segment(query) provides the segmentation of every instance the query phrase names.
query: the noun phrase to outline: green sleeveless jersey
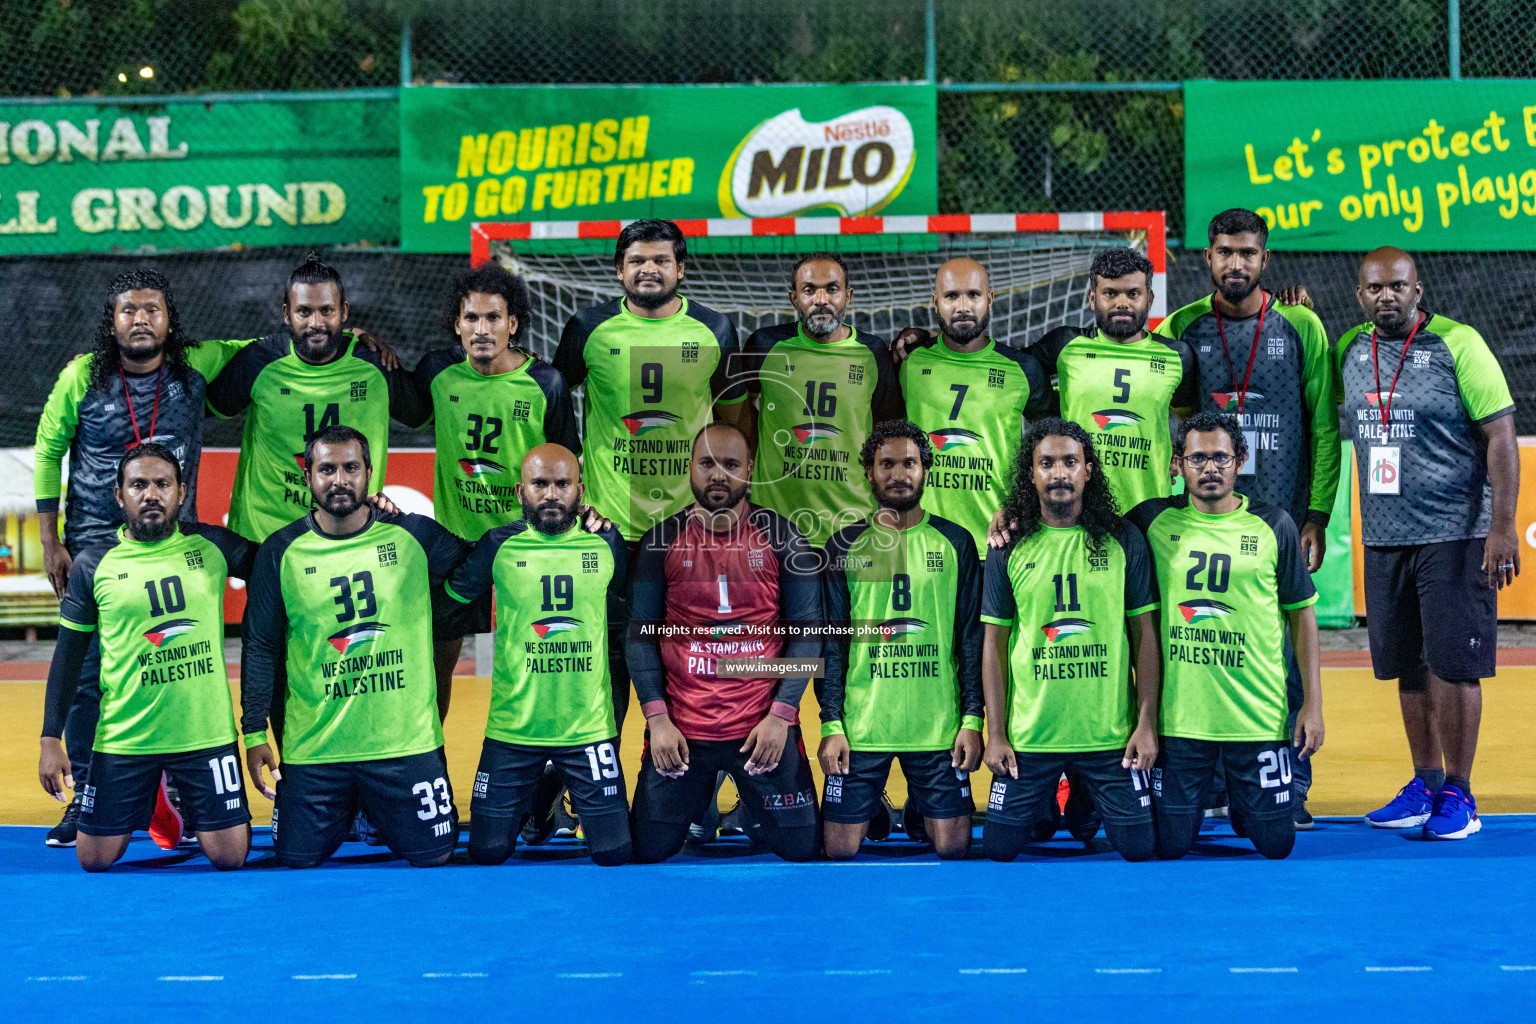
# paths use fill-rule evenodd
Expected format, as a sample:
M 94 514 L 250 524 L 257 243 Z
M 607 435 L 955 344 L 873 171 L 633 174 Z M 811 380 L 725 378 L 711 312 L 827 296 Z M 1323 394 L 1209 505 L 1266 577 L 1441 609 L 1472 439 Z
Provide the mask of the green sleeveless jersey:
M 1009 628 L 1008 739 L 1016 751 L 1083 752 L 1117 749 L 1127 744 L 1138 712 L 1132 698 L 1130 645 L 1124 620 L 1159 608 L 1147 543 L 1131 525 L 1124 522 L 1095 549 L 1083 527 L 1058 529 L 1042 525 L 1033 535 L 987 553 L 981 621 Z
M 934 463 L 927 475 L 922 507 L 968 529 L 978 552 L 985 552 L 987 526 L 1007 494 L 1022 433 L 1028 422 L 1051 414 L 1055 396 L 1040 363 L 1030 354 L 988 338 L 985 348 L 969 353 L 954 352 L 940 337 L 934 344 L 914 349 L 899 369 L 907 416 L 927 432 L 934 448 Z
M 735 328 L 725 316 L 685 297 L 677 314 L 659 320 L 633 315 L 620 298 L 580 311 L 566 323 L 552 363 L 572 389 L 585 386 L 583 474 L 588 502 L 612 521 L 626 541 L 636 541 L 654 524 L 691 503 L 689 466 L 694 435 L 711 422 L 713 405 L 742 400 L 726 396 L 732 357 L 739 349 Z
M 102 711 L 93 749 L 111 754 L 164 754 L 198 750 L 232 743 L 235 736 L 231 697 L 223 649 L 223 596 L 227 577 L 247 578 L 256 555 L 256 545 L 221 527 L 181 522 L 171 536 L 154 544 L 136 541 L 120 526 L 112 539 L 85 550 L 73 564 L 60 610 L 60 626 L 74 631 L 100 631 Z
M 1195 408 L 1199 403 L 1196 363 L 1191 348 L 1181 340 L 1150 335 L 1133 342 L 1121 342 L 1073 327 L 1061 327 L 1047 334 L 1027 349 L 1056 380 L 1062 417 L 1080 424 L 1091 436 L 1111 490 L 1122 512 L 1149 498 L 1167 496 L 1172 491 L 1170 417 L 1173 409 Z
M 495 586 L 496 597 L 496 642 L 491 703 L 485 736 L 507 743 L 556 747 L 573 746 L 612 739 L 617 735 L 610 673 L 623 670 L 627 552 L 616 529 L 590 534 L 579 524 L 559 535 L 545 535 L 521 520 L 488 532 L 446 585 L 449 596 L 468 604 Z
M 1318 597 L 1301 551 L 1298 531 L 1286 511 L 1241 495 L 1238 509 L 1219 515 L 1202 514 L 1185 495 L 1151 500 L 1133 509 L 1128 518 L 1144 533 L 1151 551 L 1165 610 L 1162 620 L 1164 667 L 1160 731 L 1163 735 L 1214 741 L 1272 741 L 1285 739 L 1288 710 L 1283 646 L 1287 627 L 1285 613 L 1315 603 Z
M 983 709 L 980 668 L 980 565 L 969 533 L 955 523 L 927 513 L 919 524 L 900 532 L 867 520 L 842 529 L 826 545 L 825 606 L 828 623 L 853 633 L 846 640 L 832 639 L 826 645 L 826 675 L 817 688 L 824 734 L 845 734 L 852 750 L 905 752 L 949 750 L 961 727 L 980 731 Z
M 336 537 L 321 533 L 308 515 L 273 534 L 261 547 L 248 593 L 242 688 L 243 726 L 247 746 L 264 741 L 276 664 L 282 658 L 288 672 L 282 759 L 301 764 L 374 760 L 431 751 L 442 745 L 433 661 L 432 588 L 443 582 L 468 551 L 467 545 L 426 516 L 374 512 L 368 524 L 355 533 Z
M 578 455 L 582 454 L 571 396 L 560 373 L 549 364 L 529 355 L 524 363 L 508 373 L 488 375 L 477 372 L 460 346 L 429 352 L 418 365 L 411 380 L 426 419 L 412 426 L 434 425 L 436 446 L 433 497 L 434 517 L 457 536 L 474 542 L 490 529 L 521 519 L 522 509 L 515 492 L 522 459 L 530 449 L 546 442 L 559 443 Z

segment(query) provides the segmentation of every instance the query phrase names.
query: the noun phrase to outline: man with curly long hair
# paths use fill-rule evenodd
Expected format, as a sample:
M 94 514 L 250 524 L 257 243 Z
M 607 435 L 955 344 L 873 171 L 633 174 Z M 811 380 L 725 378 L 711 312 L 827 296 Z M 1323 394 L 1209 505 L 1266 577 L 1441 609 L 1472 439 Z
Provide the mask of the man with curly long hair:
M 162 274 L 148 268 L 122 273 L 109 284 L 91 351 L 65 366 L 45 406 L 37 428 L 34 481 L 47 576 L 61 599 L 73 560 L 86 548 L 113 539 L 125 519 L 114 494 L 118 464 L 127 450 L 151 441 L 163 445 L 176 456 L 187 489 L 180 519 L 196 522 L 195 497 L 202 439 L 205 387 L 247 342 L 197 342 L 184 333 L 170 284 Z M 78 787 L 61 821 L 47 836 L 48 846 L 73 847 L 99 709 L 99 646 L 92 642 L 65 728 L 66 743 Z M 58 528 L 62 463 L 66 453 L 70 460 L 70 486 L 65 505 L 62 543 Z M 181 834 L 173 836 L 156 831 L 157 840 L 175 845 Z
M 1158 601 L 1147 541 L 1120 516 L 1090 435 L 1075 422 L 1052 418 L 1033 423 L 1022 440 L 1004 513 L 1016 526 L 1006 547 L 988 549 L 984 572 L 982 674 L 988 733 L 983 759 L 994 774 L 982 844 L 991 860 L 1010 861 L 1020 853 L 1036 823 L 1049 819 L 1060 775 L 1070 768 L 1091 793 L 1111 845 L 1128 861 L 1146 861 L 1156 852 L 1147 772 L 1156 760 L 1161 661 L 1155 613 Z

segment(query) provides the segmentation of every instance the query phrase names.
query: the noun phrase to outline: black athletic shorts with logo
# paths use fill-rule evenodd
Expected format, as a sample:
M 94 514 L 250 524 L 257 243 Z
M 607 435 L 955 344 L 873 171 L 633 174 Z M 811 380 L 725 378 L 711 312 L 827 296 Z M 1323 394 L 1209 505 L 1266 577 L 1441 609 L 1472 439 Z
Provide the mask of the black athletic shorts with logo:
M 553 762 L 564 778 L 576 815 L 582 818 L 611 814 L 628 815 L 625 781 L 618 755 L 618 738 L 580 746 L 548 747 L 513 744 L 487 737 L 483 741 L 482 755 L 476 773 L 471 805 L 471 820 L 483 817 L 519 820 L 531 810 L 534 790 L 547 762 Z
M 1011 825 L 1027 826 L 1050 817 L 1050 803 L 1055 800 L 1061 775 L 1070 768 L 1087 785 L 1095 808 L 1106 822 L 1127 825 L 1139 825 L 1151 822 L 1151 785 L 1144 772 L 1122 767 L 1123 747 L 1112 750 L 1091 752 L 1016 752 L 1018 779 L 994 775 L 987 808 L 988 820 Z
M 798 726 L 790 726 L 782 757 L 773 771 L 751 776 L 744 768 L 749 755 L 739 751 L 745 740 L 720 741 L 688 740 L 689 768 L 679 779 L 663 776 L 655 769 L 647 739 L 637 785 L 634 812 L 636 820 L 683 825 L 700 821 L 714 792 L 718 772 L 728 772 L 752 817 L 782 829 L 817 825 L 815 784 Z
M 857 824 L 871 821 L 876 815 L 893 760 L 899 760 L 909 793 L 919 812 L 926 818 L 945 819 L 970 816 L 974 810 L 968 773 L 953 769 L 951 750 L 893 753 L 849 751 L 849 773 L 842 776 L 827 776 L 824 783 L 822 812 L 824 820 L 844 824 Z
M 458 836 L 458 822 L 443 747 L 433 751 L 376 760 L 318 764 L 283 763 L 273 815 L 274 846 L 280 863 L 308 864 L 330 857 L 343 842 L 360 807 L 387 847 L 399 857 L 416 863 L 435 861 L 454 849 Z
M 1401 547 L 1365 547 L 1363 564 L 1368 633 L 1374 674 L 1379 679 L 1412 678 L 1422 664 L 1442 680 L 1484 679 L 1495 675 L 1497 648 L 1497 596 L 1481 569 L 1485 541 L 1481 538 Z
M 1152 776 L 1154 801 L 1160 813 L 1171 815 L 1202 814 L 1219 764 L 1225 772 L 1229 806 L 1249 819 L 1291 819 L 1292 772 L 1290 743 L 1282 740 L 1254 742 L 1214 741 L 1165 736 Z
M 184 821 L 196 831 L 211 832 L 248 823 L 251 819 L 245 796 L 239 750 L 234 744 L 181 753 L 138 755 L 93 752 L 88 783 L 82 786 L 82 803 L 79 830 L 90 836 L 117 836 L 148 828 L 153 813 L 163 771 L 179 792 Z

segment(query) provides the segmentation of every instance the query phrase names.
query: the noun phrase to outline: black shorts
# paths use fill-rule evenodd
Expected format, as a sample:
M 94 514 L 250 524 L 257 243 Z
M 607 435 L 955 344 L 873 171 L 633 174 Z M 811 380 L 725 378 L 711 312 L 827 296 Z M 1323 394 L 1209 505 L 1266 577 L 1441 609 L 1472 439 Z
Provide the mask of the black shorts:
M 671 824 L 687 824 L 700 821 L 713 794 L 718 772 L 728 773 L 753 817 L 782 829 L 817 825 L 815 785 L 798 726 L 790 726 L 783 755 L 774 771 L 756 775 L 748 774 L 745 768 L 748 755 L 738 751 L 744 740 L 720 741 L 688 740 L 689 768 L 679 779 L 660 775 L 651 759 L 648 737 L 642 759 L 636 797 L 636 817 Z
M 1497 593 L 1481 570 L 1485 540 L 1477 538 L 1414 546 L 1394 547 L 1365 547 L 1363 564 L 1368 634 L 1374 673 L 1379 680 L 1412 677 L 1422 665 L 1444 680 L 1488 679 L 1495 674 L 1497 651 Z
M 274 845 L 280 862 L 308 862 L 329 857 L 343 842 L 359 806 L 393 854 L 414 862 L 433 861 L 453 851 L 458 837 L 458 823 L 443 748 L 432 751 L 376 760 L 322 764 L 283 764 L 273 815 Z
M 546 747 L 513 744 L 486 737 L 483 742 L 482 755 L 476 772 L 470 818 L 499 818 L 520 821 L 531 809 L 534 790 L 547 762 L 553 762 L 563 776 L 576 814 L 584 818 L 610 814 L 628 814 L 626 787 L 618 754 L 617 738 L 582 746 Z
M 1122 767 L 1123 747 L 1112 750 L 1091 752 L 1016 752 L 1018 779 L 994 775 L 988 802 L 987 816 L 989 821 L 1026 827 L 1051 816 L 1050 803 L 1055 800 L 1061 776 L 1070 767 L 1087 785 L 1095 807 L 1105 821 L 1116 824 L 1139 825 L 1151 822 L 1151 785 L 1145 773 Z
M 245 824 L 252 820 L 246 801 L 238 746 L 234 744 L 181 753 L 142 755 L 114 754 L 97 751 L 92 754 L 89 782 L 83 785 L 79 830 L 91 836 L 120 836 L 149 827 L 163 771 L 180 793 L 183 818 L 195 831 L 210 832 Z
M 451 598 L 438 587 L 432 591 L 433 617 L 433 637 L 436 642 L 493 632 L 493 594 L 488 591 L 475 600 L 467 604 Z
M 1292 777 L 1290 744 L 1284 740 L 1249 742 L 1212 741 L 1164 736 L 1152 778 L 1154 800 L 1160 812 L 1172 815 L 1202 814 L 1219 764 L 1225 773 L 1229 806 L 1250 819 L 1292 819 Z
M 919 812 L 926 818 L 945 819 L 971 816 L 974 809 L 968 773 L 953 769 L 951 750 L 892 753 L 850 751 L 848 775 L 826 777 L 823 792 L 823 818 L 834 823 L 859 824 L 872 820 L 880 807 L 880 800 L 893 760 L 899 760 L 912 799 Z

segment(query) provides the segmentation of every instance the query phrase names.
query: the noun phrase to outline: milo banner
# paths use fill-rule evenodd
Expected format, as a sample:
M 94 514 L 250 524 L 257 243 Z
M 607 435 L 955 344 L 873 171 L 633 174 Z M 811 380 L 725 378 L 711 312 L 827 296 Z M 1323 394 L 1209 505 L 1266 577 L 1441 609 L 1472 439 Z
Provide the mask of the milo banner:
M 32 254 L 142 248 L 187 248 L 393 241 L 398 235 L 397 105 L 392 98 L 254 103 L 178 103 L 159 106 L 63 103 L 0 105 L 0 254 Z
M 1496 81 L 1309 81 L 1224 83 L 1194 80 L 1185 84 L 1186 222 L 1192 237 L 1202 237 L 1210 216 L 1233 206 L 1257 210 L 1271 226 L 1271 248 L 1305 250 L 1367 250 L 1384 244 L 1425 251 L 1536 249 L 1536 80 Z
M 849 85 L 590 87 L 415 87 L 401 90 L 402 247 L 416 252 L 465 252 L 473 220 L 608 220 L 646 217 L 695 218 L 932 213 L 937 209 L 935 92 L 930 85 Z

